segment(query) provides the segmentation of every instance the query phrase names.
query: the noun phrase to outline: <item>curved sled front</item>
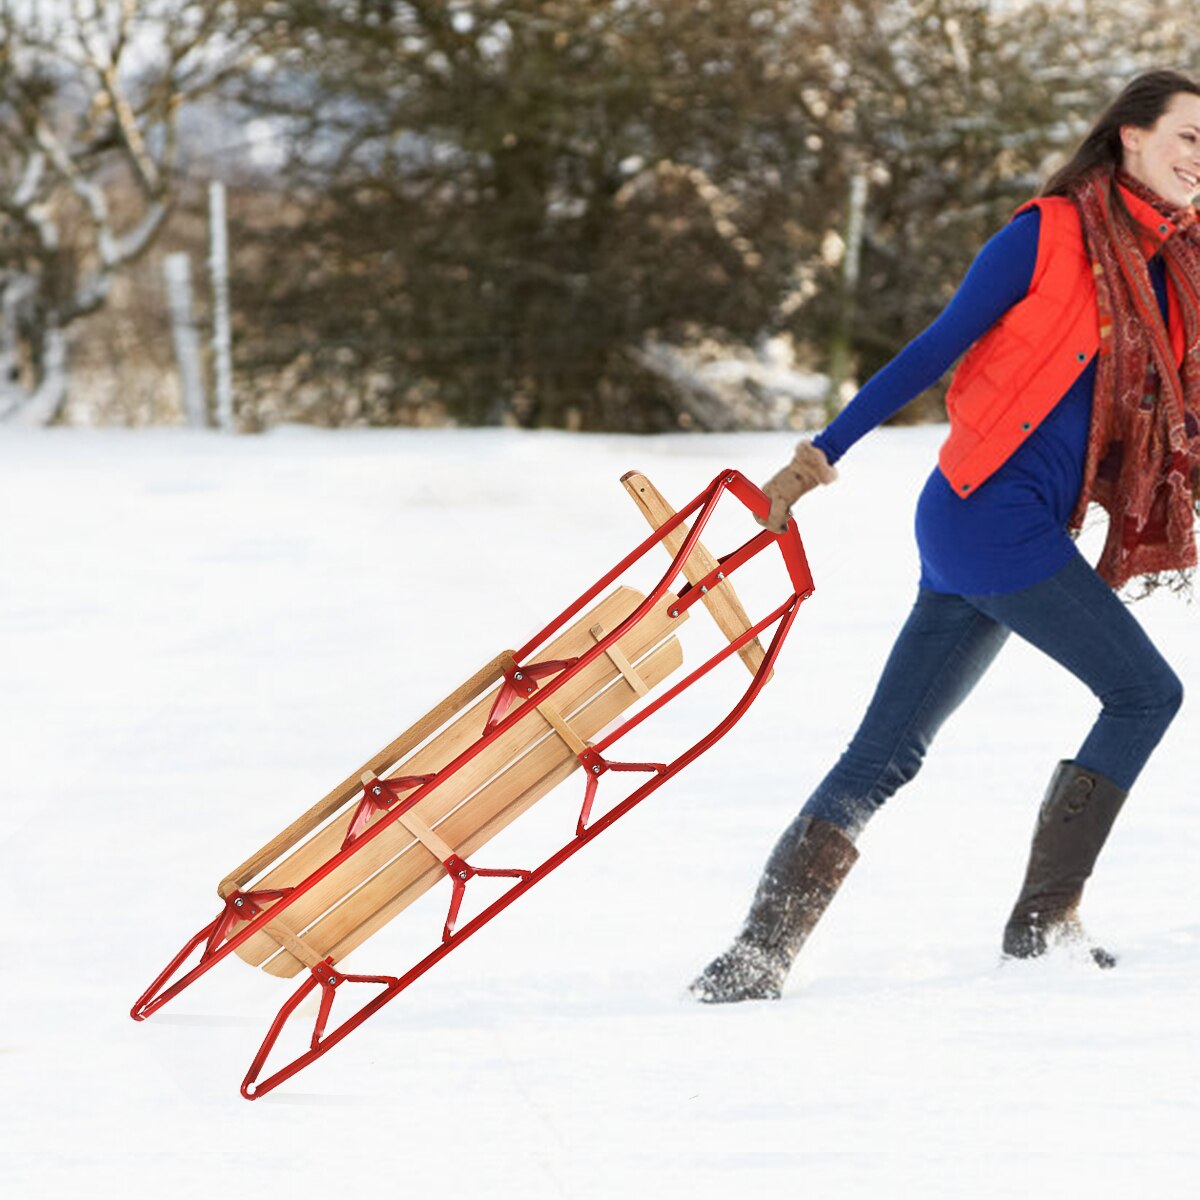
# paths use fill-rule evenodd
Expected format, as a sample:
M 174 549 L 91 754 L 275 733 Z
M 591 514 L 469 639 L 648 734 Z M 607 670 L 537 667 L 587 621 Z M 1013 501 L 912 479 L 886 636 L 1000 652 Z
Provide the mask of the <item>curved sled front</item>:
M 813 593 L 812 579 L 794 520 L 780 536 L 761 529 L 729 554 L 715 559 L 698 540 L 721 500 L 730 495 L 752 514 L 765 518 L 769 505 L 764 494 L 737 471 L 725 471 L 677 514 L 641 474 L 629 473 L 622 481 L 653 528 L 652 534 L 519 650 L 503 652 L 220 883 L 221 912 L 184 946 L 132 1007 L 134 1020 L 144 1020 L 231 953 L 279 977 L 306 977 L 277 1015 L 241 1087 L 249 1099 L 263 1095 L 321 1056 L 531 887 L 710 747 L 741 718 L 769 678 L 801 602 Z M 727 713 L 693 745 L 667 762 L 623 761 L 612 751 L 622 738 L 735 653 L 743 659 L 752 676 Z M 578 770 L 586 780 L 570 839 L 533 868 L 474 861 L 477 850 Z M 337 964 L 387 923 L 441 881 L 448 880 L 445 915 L 435 946 L 400 974 L 350 975 Z M 771 545 L 781 552 L 787 593 L 778 606 L 752 624 L 732 587 L 732 574 Z M 668 687 L 665 681 L 686 663 L 679 631 L 697 601 L 705 604 L 727 641 Z M 267 1061 L 295 1008 L 319 990 L 319 1012 L 306 1051 L 260 1080 Z M 617 582 L 660 542 L 672 556 L 669 569 L 645 595 Z M 477 875 L 512 879 L 499 898 L 459 926 L 462 902 Z M 633 791 L 593 820 L 593 807 L 610 771 L 642 778 Z M 374 995 L 329 1031 L 336 992 L 349 984 L 369 984 Z

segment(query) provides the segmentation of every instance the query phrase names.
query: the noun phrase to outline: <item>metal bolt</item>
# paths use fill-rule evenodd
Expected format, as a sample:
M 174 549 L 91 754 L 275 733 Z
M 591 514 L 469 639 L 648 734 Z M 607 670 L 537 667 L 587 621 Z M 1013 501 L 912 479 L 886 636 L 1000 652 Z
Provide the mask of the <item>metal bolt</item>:
M 600 774 L 600 767 L 597 765 L 593 766 L 592 770 L 594 774 Z
M 382 794 L 382 789 L 380 786 L 376 786 L 372 789 L 373 795 L 378 796 Z
M 732 483 L 735 477 L 731 474 L 726 476 L 726 483 Z
M 679 614 L 679 609 L 670 609 L 670 617 L 677 617 Z
M 520 672 L 516 672 L 514 676 L 515 680 L 519 681 L 523 679 L 523 674 Z
M 468 878 L 468 874 L 466 870 L 462 870 L 458 872 L 458 878 L 461 880 L 465 880 Z
M 700 589 L 701 594 L 707 594 L 708 590 L 707 586 L 702 585 Z
M 718 572 L 717 577 L 718 582 L 724 581 L 725 577 L 724 572 Z
M 241 898 L 235 899 L 235 906 L 242 906 L 244 902 Z

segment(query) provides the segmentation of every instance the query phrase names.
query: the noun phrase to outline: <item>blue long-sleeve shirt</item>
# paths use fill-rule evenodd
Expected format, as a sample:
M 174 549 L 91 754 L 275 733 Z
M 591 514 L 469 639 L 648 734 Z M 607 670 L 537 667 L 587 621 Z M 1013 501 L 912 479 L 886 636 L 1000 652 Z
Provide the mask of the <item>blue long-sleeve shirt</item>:
M 1030 586 L 1052 575 L 1072 557 L 1075 546 L 1065 529 L 1081 489 L 1096 371 L 1094 356 L 1044 421 L 985 483 L 965 498 L 956 495 L 938 468 L 931 473 L 918 502 L 915 525 L 921 565 L 921 585 L 935 591 L 966 595 L 1003 593 Z M 834 463 L 858 440 L 939 379 L 961 354 L 1027 293 L 1037 259 L 1040 213 L 1032 208 L 1013 219 L 983 246 L 950 303 L 932 324 L 865 384 L 848 406 L 814 441 Z M 1166 285 L 1162 260 L 1151 260 L 1151 275 L 1165 319 Z

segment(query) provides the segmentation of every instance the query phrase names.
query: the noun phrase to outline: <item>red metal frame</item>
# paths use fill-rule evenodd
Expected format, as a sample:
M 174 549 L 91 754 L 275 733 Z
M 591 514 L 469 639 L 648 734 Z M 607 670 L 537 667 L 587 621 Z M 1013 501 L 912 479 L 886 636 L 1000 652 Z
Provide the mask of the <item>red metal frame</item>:
M 795 522 L 790 519 L 782 535 L 763 530 L 723 559 L 707 577 L 680 590 L 669 614 L 677 617 L 711 588 L 772 544 L 779 546 L 793 590 L 781 605 L 579 755 L 587 783 L 574 837 L 533 870 L 476 869 L 454 854 L 443 863 L 453 888 L 440 944 L 400 976 L 342 975 L 330 959 L 314 967 L 297 992 L 282 1006 L 243 1082 L 240 1092 L 250 1100 L 265 1094 L 320 1057 L 516 899 L 715 743 L 739 720 L 764 686 L 802 602 L 812 595 L 813 582 Z M 220 915 L 186 944 L 134 1005 L 130 1016 L 143 1021 L 257 932 L 532 711 L 532 703 L 510 712 L 513 703 L 537 691 L 544 700 L 603 654 L 658 605 L 682 571 L 721 497 L 728 491 L 756 516 L 765 519 L 770 506 L 764 494 L 738 471 L 723 471 L 706 489 L 630 553 L 517 652 L 479 739 L 434 775 L 373 781 L 386 785 L 383 795 L 368 795 L 366 788 L 342 848 L 317 870 L 291 888 L 275 892 L 237 892 L 228 898 Z M 759 668 L 731 711 L 708 733 L 670 763 L 624 763 L 606 759 L 604 751 L 717 666 L 772 626 L 776 627 Z M 578 658 L 529 664 L 525 661 L 665 537 L 694 515 L 695 520 L 666 573 L 634 611 Z M 309 1050 L 260 1082 L 259 1076 L 285 1024 L 302 1000 L 320 985 L 323 996 Z M 476 875 L 513 876 L 518 882 L 459 929 L 455 928 L 467 880 Z M 653 776 L 591 824 L 589 820 L 600 778 L 609 771 L 646 771 Z M 336 988 L 349 981 L 382 983 L 384 990 L 330 1033 L 325 1033 Z M 198 964 L 176 981 L 167 985 L 202 942 L 206 943 Z M 220 944 L 240 918 L 248 924 Z M 260 907 L 263 900 L 276 901 L 268 911 Z M 366 825 L 376 811 L 384 815 Z

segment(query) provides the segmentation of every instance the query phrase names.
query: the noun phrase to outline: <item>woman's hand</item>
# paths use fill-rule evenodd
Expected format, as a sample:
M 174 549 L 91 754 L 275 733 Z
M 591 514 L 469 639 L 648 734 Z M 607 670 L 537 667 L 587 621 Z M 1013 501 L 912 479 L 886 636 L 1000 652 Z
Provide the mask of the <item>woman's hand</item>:
M 833 482 L 837 477 L 837 471 L 828 461 L 823 452 L 810 441 L 802 441 L 797 445 L 792 461 L 764 484 L 762 489 L 772 503 L 766 520 L 758 521 L 773 533 L 784 533 L 790 514 L 791 506 L 804 494 L 819 485 Z

